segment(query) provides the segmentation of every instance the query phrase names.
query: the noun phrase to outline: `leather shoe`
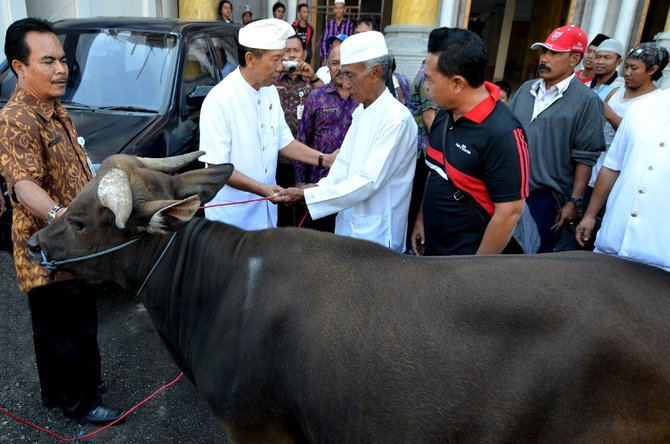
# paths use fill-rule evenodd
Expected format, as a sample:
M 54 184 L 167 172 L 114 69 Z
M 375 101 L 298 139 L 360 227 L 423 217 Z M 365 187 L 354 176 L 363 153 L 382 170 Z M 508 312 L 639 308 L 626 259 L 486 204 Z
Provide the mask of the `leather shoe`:
M 126 412 L 122 409 L 109 407 L 101 403 L 100 405 L 78 418 L 80 420 L 93 425 L 106 425 L 120 418 Z
M 56 398 L 49 395 L 41 395 L 41 401 L 43 406 L 48 409 L 51 409 L 56 407 L 60 404 Z M 96 387 L 98 396 L 107 393 L 109 384 L 107 380 L 101 379 Z
M 97 385 L 97 391 L 98 395 L 102 395 L 106 393 L 107 393 L 109 384 L 107 380 L 101 379 Z

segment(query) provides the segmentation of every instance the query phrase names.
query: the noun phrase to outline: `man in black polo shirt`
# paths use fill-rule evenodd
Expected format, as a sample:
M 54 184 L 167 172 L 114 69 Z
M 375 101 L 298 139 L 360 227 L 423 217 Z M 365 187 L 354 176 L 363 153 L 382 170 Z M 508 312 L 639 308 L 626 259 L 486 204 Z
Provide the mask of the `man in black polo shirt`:
M 426 155 L 426 161 L 430 169 L 424 194 L 423 211 L 419 213 L 412 236 L 413 249 L 417 254 L 436 255 L 481 254 L 497 254 L 502 252 L 508 244 L 524 207 L 524 200 L 528 195 L 529 166 L 526 139 L 522 126 L 505 105 L 499 101 L 499 87 L 484 81 L 487 56 L 483 41 L 475 34 L 464 29 L 440 28 L 432 31 L 429 38 L 425 85 L 435 105 L 441 108 L 433 123 Z

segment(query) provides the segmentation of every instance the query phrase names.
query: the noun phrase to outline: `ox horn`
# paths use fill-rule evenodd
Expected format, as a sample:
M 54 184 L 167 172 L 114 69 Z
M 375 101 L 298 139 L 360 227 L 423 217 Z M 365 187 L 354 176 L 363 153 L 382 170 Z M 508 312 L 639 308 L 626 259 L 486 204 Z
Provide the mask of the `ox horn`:
M 137 157 L 137 158 L 145 168 L 168 173 L 174 172 L 194 161 L 205 153 L 203 150 L 172 157 L 162 158 L 149 158 Z
M 122 169 L 114 168 L 104 174 L 101 178 L 98 187 L 98 197 L 102 205 L 112 211 L 115 216 L 116 225 L 119 229 L 123 229 L 132 211 L 132 193 L 127 175 Z

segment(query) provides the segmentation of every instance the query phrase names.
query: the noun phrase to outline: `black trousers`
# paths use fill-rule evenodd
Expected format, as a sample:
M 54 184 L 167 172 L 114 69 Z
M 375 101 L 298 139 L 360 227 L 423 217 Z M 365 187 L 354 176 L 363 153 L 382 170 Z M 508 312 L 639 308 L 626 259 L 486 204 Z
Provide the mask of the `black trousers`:
M 101 361 L 97 339 L 98 318 L 97 313 L 97 295 L 100 287 L 74 279 L 38 287 L 28 292 L 29 303 L 31 311 L 34 345 L 42 395 L 59 404 L 67 416 L 81 416 L 96 407 L 101 402 L 96 388 L 101 376 Z

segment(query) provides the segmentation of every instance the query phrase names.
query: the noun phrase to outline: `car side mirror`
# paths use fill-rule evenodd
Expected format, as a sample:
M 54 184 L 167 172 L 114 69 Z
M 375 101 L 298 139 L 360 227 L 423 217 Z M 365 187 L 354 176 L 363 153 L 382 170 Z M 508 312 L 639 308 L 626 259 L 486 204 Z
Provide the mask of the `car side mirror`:
M 186 103 L 189 107 L 194 108 L 200 108 L 205 98 L 210 91 L 214 87 L 210 85 L 197 85 L 186 97 Z

